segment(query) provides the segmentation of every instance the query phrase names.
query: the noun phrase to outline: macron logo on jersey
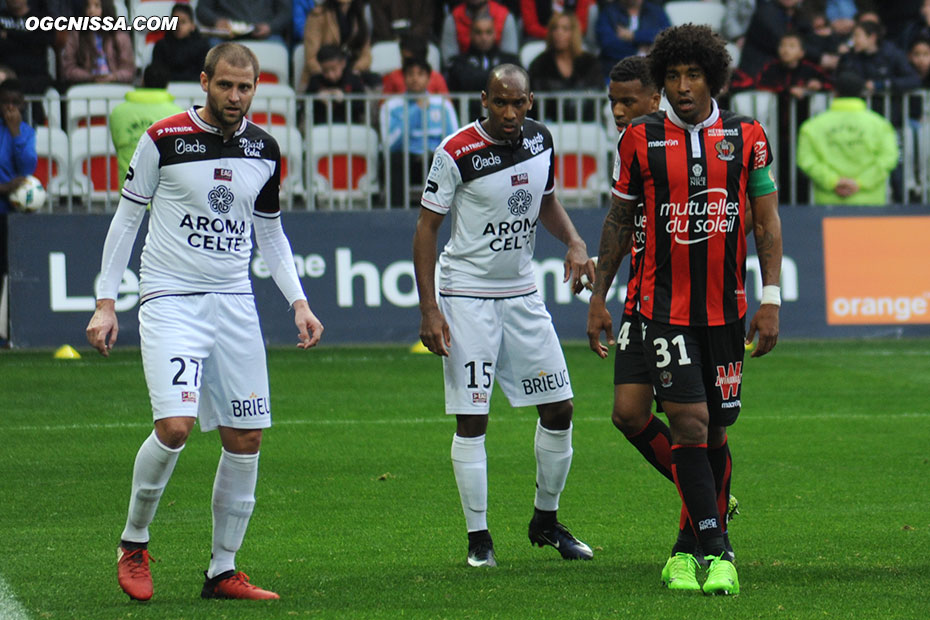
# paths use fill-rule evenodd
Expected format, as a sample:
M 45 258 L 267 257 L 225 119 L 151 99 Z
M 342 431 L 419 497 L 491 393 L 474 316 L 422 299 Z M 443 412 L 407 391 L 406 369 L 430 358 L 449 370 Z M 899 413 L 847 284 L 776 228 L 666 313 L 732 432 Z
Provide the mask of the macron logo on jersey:
M 678 146 L 680 142 L 676 139 L 668 139 L 664 140 L 653 140 L 647 142 L 647 147 L 651 148 L 653 147 L 657 147 Z

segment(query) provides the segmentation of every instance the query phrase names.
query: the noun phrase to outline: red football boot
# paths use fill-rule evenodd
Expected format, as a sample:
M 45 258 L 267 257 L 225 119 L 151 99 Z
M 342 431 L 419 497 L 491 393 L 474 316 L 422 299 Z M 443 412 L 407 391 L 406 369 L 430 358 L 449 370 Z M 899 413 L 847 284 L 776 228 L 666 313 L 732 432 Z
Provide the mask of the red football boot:
M 132 599 L 145 601 L 151 599 L 153 592 L 153 585 L 149 565 L 150 557 L 146 548 L 130 550 L 120 545 L 117 552 L 118 566 L 118 582 L 123 591 Z
M 245 573 L 230 570 L 219 574 L 212 579 L 207 577 L 201 593 L 202 598 L 237 599 L 267 600 L 280 598 L 278 594 L 260 588 L 249 583 L 249 578 Z

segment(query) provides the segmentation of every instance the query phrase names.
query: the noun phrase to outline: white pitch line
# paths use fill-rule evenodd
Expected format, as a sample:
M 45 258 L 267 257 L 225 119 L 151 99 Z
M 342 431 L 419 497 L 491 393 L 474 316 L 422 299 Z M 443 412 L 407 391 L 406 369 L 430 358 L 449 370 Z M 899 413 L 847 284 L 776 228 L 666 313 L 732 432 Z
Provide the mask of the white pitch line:
M 0 574 L 0 617 L 4 620 L 28 620 L 29 617 L 25 609 L 15 597 L 11 589 Z
M 274 426 L 360 426 L 440 424 L 449 424 L 451 417 L 440 414 L 436 417 L 424 418 L 396 418 L 367 420 L 351 419 L 331 419 L 327 420 L 311 419 L 279 420 L 274 422 Z M 875 419 L 880 415 L 882 419 L 893 418 L 930 418 L 930 412 L 884 412 L 880 414 L 856 414 L 837 412 L 838 413 L 775 415 L 744 413 L 740 420 L 749 421 L 767 421 L 774 420 L 783 421 L 806 420 L 862 420 Z M 133 423 L 101 423 L 50 425 L 31 425 L 0 427 L 5 432 L 41 432 L 68 431 L 81 429 L 98 430 L 135 429 L 152 428 L 150 421 Z M 504 414 L 492 417 L 495 424 L 502 422 L 532 422 L 521 417 L 514 417 Z M 609 421 L 609 416 L 575 416 L 574 421 L 587 423 Z

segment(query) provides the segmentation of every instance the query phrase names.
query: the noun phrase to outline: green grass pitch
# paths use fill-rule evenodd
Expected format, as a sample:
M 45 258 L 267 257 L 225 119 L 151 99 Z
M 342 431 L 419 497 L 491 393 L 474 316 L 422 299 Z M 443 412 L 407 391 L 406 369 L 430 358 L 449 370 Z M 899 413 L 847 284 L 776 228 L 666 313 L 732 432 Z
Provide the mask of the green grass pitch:
M 210 493 L 220 446 L 215 433 L 191 435 L 151 528 L 155 596 L 150 603 L 130 602 L 115 583 L 115 547 L 124 521 L 133 455 L 152 427 L 138 350 L 117 349 L 108 361 L 87 350 L 80 361 L 57 361 L 47 352 L 0 353 L 0 614 L 39 619 L 390 618 L 787 618 L 930 618 L 930 341 L 784 341 L 768 357 L 745 361 L 742 415 L 730 434 L 734 463 L 733 493 L 740 499 L 742 513 L 730 526 L 743 593 L 731 598 L 670 593 L 661 587 L 658 576 L 675 536 L 679 503 L 674 487 L 652 469 L 610 424 L 612 361 L 601 361 L 581 343 L 565 345 L 575 393 L 574 465 L 560 507 L 560 519 L 596 551 L 592 562 L 563 562 L 555 550 L 531 547 L 525 535 L 534 493 L 534 409 L 511 410 L 500 392 L 495 392 L 487 444 L 489 456 L 489 519 L 500 566 L 490 570 L 467 569 L 464 524 L 448 456 L 455 423 L 443 414 L 441 361 L 397 347 L 271 349 L 269 359 L 275 425 L 264 436 L 256 510 L 237 563 L 257 585 L 280 592 L 280 602 L 205 601 L 198 598 L 210 545 Z

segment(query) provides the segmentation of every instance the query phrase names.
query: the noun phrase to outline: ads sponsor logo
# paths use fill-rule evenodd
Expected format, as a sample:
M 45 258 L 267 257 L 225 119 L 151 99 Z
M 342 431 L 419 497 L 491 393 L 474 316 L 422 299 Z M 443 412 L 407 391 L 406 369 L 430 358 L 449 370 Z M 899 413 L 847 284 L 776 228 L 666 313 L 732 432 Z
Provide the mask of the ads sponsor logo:
M 569 381 L 567 369 L 563 369 L 555 373 L 550 374 L 545 371 L 540 371 L 537 376 L 530 378 L 525 378 L 521 380 L 525 395 L 531 395 L 556 391 L 568 385 Z
M 176 154 L 206 154 L 206 146 L 202 144 L 197 140 L 190 142 L 182 138 L 175 139 L 175 150 Z
M 832 325 L 875 325 L 930 324 L 930 268 L 930 244 L 925 243 L 930 236 L 930 216 L 878 216 L 872 217 L 825 218 L 823 222 L 824 256 L 827 324 Z M 874 248 L 874 251 L 851 251 L 851 248 Z
M 488 157 L 483 157 L 477 154 L 472 157 L 471 163 L 474 169 L 477 171 L 487 168 L 495 167 L 501 165 L 502 161 L 500 157 L 496 154 L 492 154 Z
M 738 128 L 723 128 L 711 127 L 706 130 L 709 137 L 736 136 L 740 133 Z
M 704 242 L 718 234 L 726 234 L 735 228 L 739 220 L 739 203 L 728 200 L 727 190 L 720 188 L 711 188 L 691 194 L 687 203 L 662 203 L 659 208 L 659 218 L 667 219 L 665 230 L 678 244 L 689 245 Z

